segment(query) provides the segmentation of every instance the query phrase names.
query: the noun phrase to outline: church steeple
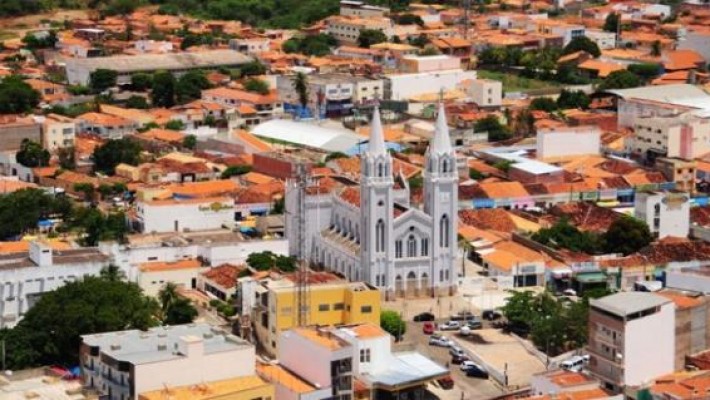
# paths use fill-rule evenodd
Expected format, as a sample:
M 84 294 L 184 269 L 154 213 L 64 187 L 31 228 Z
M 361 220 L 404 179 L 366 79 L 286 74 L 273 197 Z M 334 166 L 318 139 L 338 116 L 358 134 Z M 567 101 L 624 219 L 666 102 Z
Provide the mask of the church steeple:
M 384 131 L 382 125 L 379 107 L 375 106 L 372 119 L 370 133 L 368 148 L 368 153 L 373 156 L 381 155 L 382 154 L 386 154 L 386 149 L 384 137 Z
M 451 143 L 448 125 L 446 119 L 444 103 L 440 103 L 437 120 L 436 119 L 435 132 L 430 145 L 430 152 L 438 154 L 447 153 L 452 151 Z

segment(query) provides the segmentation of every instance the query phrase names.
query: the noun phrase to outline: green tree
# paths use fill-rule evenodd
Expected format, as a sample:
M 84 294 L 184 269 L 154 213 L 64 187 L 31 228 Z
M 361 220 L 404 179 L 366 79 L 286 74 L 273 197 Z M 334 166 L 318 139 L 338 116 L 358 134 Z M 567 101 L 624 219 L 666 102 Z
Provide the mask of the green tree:
M 113 175 L 116 165 L 123 163 L 133 165 L 138 165 L 140 161 L 140 154 L 142 150 L 139 143 L 128 138 L 122 138 L 120 139 L 112 139 L 108 141 L 94 150 L 92 157 L 94 164 L 94 171 L 100 172 L 109 175 Z
M 177 120 L 171 120 L 166 123 L 165 128 L 169 130 L 172 130 L 181 131 L 185 129 L 185 124 L 180 120 L 175 119 Z
M 16 327 L 11 330 L 3 332 L 3 338 L 6 342 L 7 354 L 7 368 L 12 369 L 22 369 L 46 365 L 77 365 L 79 361 L 79 352 L 81 341 L 81 335 L 130 329 L 139 329 L 144 330 L 157 324 L 155 317 L 158 313 L 159 307 L 156 301 L 143 295 L 138 284 L 117 280 L 88 276 L 76 281 L 67 283 L 56 290 L 45 293 L 25 315 Z
M 115 86 L 117 81 L 118 74 L 116 71 L 108 69 L 98 69 L 90 73 L 90 79 L 89 86 L 94 93 L 100 93 Z
M 283 51 L 287 53 L 300 53 L 311 56 L 324 56 L 331 53 L 331 48 L 337 46 L 337 41 L 333 36 L 325 34 L 320 34 L 316 35 L 309 35 L 301 38 L 297 37 L 292 38 L 284 42 L 282 46 Z
M 663 70 L 662 69 L 661 65 L 653 63 L 644 63 L 640 64 L 632 64 L 628 66 L 628 71 L 633 73 L 643 79 L 647 81 L 661 74 Z
M 558 107 L 557 103 L 549 97 L 537 97 L 539 98 L 534 98 L 531 102 L 529 106 L 530 110 L 536 110 L 549 112 L 556 111 Z
M 402 318 L 398 312 L 391 310 L 382 310 L 380 316 L 380 324 L 381 328 L 397 339 L 395 340 L 400 340 L 406 331 L 406 322 Z
M 75 155 L 76 151 L 74 146 L 69 146 L 67 147 L 62 147 L 58 149 L 57 154 L 59 162 L 60 167 L 65 170 L 74 170 L 76 167 L 76 160 Z
M 247 258 L 246 263 L 252 268 L 259 271 L 265 271 L 276 268 L 284 272 L 294 272 L 297 268 L 297 260 L 293 257 L 278 255 L 270 251 L 264 251 L 257 253 L 251 253 Z
M 193 70 L 182 75 L 177 82 L 176 91 L 178 102 L 185 103 L 200 98 L 202 91 L 211 87 L 210 83 L 203 72 L 198 70 Z
M 493 142 L 504 140 L 511 138 L 511 134 L 507 128 L 500 121 L 495 115 L 490 115 L 476 122 L 474 126 L 474 131 L 478 133 L 488 132 L 488 141 Z
M 571 40 L 564 48 L 562 53 L 563 55 L 574 53 L 578 51 L 584 51 L 590 54 L 596 58 L 601 55 L 601 51 L 596 43 L 586 36 L 578 36 Z
M 408 13 L 406 13 L 395 17 L 395 22 L 400 25 L 414 25 L 423 26 L 424 22 L 420 16 Z
M 21 143 L 20 149 L 16 154 L 16 158 L 17 162 L 26 167 L 31 168 L 46 166 L 48 165 L 50 157 L 50 153 L 46 150 L 40 144 L 29 139 L 23 139 Z
M 300 105 L 305 108 L 308 104 L 308 100 L 309 96 L 307 76 L 303 72 L 298 72 L 295 77 L 292 83 L 293 88 L 297 93 Z
M 372 45 L 388 41 L 385 33 L 379 30 L 373 29 L 362 29 L 357 39 L 358 46 L 364 48 L 368 48 Z
M 183 138 L 182 145 L 183 147 L 191 150 L 195 149 L 195 148 L 197 144 L 197 139 L 195 135 L 189 134 L 191 135 L 187 135 Z
M 0 114 L 20 114 L 32 111 L 39 103 L 41 98 L 40 93 L 33 89 L 30 85 L 25 82 L 17 74 L 0 80 Z
M 228 179 L 234 176 L 238 176 L 243 175 L 249 172 L 251 172 L 252 168 L 250 165 L 235 165 L 227 167 L 222 173 L 221 176 L 222 179 Z
M 6 240 L 10 239 L 14 239 L 18 236 L 37 229 L 37 224 L 40 219 L 52 217 L 57 217 L 61 219 L 65 219 L 72 213 L 72 202 L 66 197 L 55 197 L 39 189 L 24 189 L 8 194 L 0 195 L 0 239 Z
M 606 18 L 603 26 L 603 30 L 609 32 L 617 32 L 619 29 L 620 20 L 620 16 L 616 13 L 609 13 Z
M 126 101 L 126 108 L 142 109 L 146 109 L 150 108 L 150 107 L 145 97 L 133 95 L 129 97 Z
M 280 197 L 274 201 L 273 206 L 270 212 L 270 214 L 275 215 L 279 215 L 284 214 L 285 206 L 285 199 L 284 197 Z
M 563 218 L 549 228 L 544 228 L 532 235 L 532 239 L 542 244 L 555 248 L 565 248 L 574 251 L 592 254 L 600 253 L 604 246 L 604 239 L 595 233 L 581 231 L 571 224 L 567 218 Z
M 245 76 L 249 76 L 262 75 L 266 73 L 266 67 L 257 60 L 245 64 L 240 67 L 241 75 Z
M 72 186 L 74 191 L 79 193 L 83 193 L 85 201 L 92 201 L 94 197 L 95 192 L 95 188 L 93 184 L 89 183 L 76 183 Z
M 575 108 L 586 109 L 588 108 L 591 102 L 590 98 L 587 94 L 582 91 L 576 91 L 563 89 L 560 94 L 557 100 L 557 104 L 560 109 L 571 109 Z
M 134 91 L 146 91 L 152 88 L 152 75 L 145 73 L 136 73 L 131 76 L 131 86 Z
M 172 282 L 167 282 L 158 293 L 158 297 L 161 308 L 162 316 L 162 323 L 169 325 L 192 323 L 198 314 L 197 310 L 188 299 L 181 297 L 177 291 L 177 285 Z
M 269 84 L 261 79 L 252 78 L 248 78 L 244 83 L 244 89 L 250 92 L 260 93 L 258 94 L 266 95 L 270 93 Z
M 325 158 L 325 162 L 327 162 L 331 160 L 343 158 L 348 158 L 350 157 L 346 154 L 342 152 L 336 151 L 337 152 L 332 152 L 328 154 Z
M 636 252 L 649 244 L 654 239 L 646 223 L 633 217 L 623 216 L 614 222 L 604 234 L 605 248 L 606 252 L 613 253 L 622 253 L 626 255 Z
M 32 32 L 28 33 L 23 37 L 22 41 L 28 49 L 32 50 L 41 49 L 53 48 L 58 40 L 57 35 L 55 31 L 51 31 L 47 32 Z
M 485 176 L 479 171 L 474 168 L 469 168 L 469 178 L 475 180 L 479 180 L 484 179 Z
M 80 233 L 80 243 L 85 246 L 94 246 L 98 245 L 99 241 L 113 241 L 124 242 L 127 231 L 127 222 L 125 214 L 122 212 L 104 214 L 99 209 L 92 207 L 80 207 L 74 210 L 71 219 L 71 228 L 78 230 Z
M 81 85 L 68 85 L 66 88 L 69 93 L 74 96 L 77 96 L 88 95 L 91 93 L 91 89 L 88 87 Z
M 176 89 L 177 83 L 174 77 L 170 72 L 164 71 L 159 71 L 153 77 L 151 96 L 151 103 L 156 107 L 164 107 L 168 108 L 175 105 L 176 97 Z
M 643 83 L 639 77 L 633 73 L 626 70 L 618 70 L 620 71 L 615 71 L 608 75 L 603 82 L 596 88 L 600 91 L 615 89 L 622 89 L 638 87 Z

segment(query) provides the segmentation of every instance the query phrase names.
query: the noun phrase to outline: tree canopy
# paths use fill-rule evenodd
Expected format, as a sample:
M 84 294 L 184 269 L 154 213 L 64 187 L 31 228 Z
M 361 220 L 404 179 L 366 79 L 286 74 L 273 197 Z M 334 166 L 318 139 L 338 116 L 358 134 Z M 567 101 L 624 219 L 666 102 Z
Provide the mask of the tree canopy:
M 333 36 L 326 34 L 319 34 L 317 35 L 309 35 L 301 38 L 297 37 L 292 38 L 284 42 L 282 46 L 283 50 L 287 53 L 302 53 L 306 55 L 317 56 L 323 56 L 331 53 L 331 48 L 337 46 L 337 41 Z
M 210 83 L 203 71 L 193 70 L 182 75 L 177 81 L 175 88 L 178 103 L 186 103 L 193 100 L 200 99 L 202 91 L 211 87 Z
M 578 51 L 584 51 L 590 54 L 596 58 L 601 55 L 601 51 L 596 43 L 586 36 L 579 36 L 574 38 L 565 46 L 563 50 L 563 54 L 569 54 L 574 53 Z
M 618 252 L 627 255 L 636 252 L 649 244 L 654 239 L 646 223 L 638 219 L 628 216 L 622 216 L 613 223 L 604 235 L 605 243 L 607 252 L 612 253 Z
M 495 115 L 490 115 L 476 122 L 474 126 L 474 131 L 478 133 L 488 132 L 488 140 L 491 142 L 499 141 L 508 139 L 511 137 L 511 133 L 509 131 L 500 121 Z
M 40 93 L 35 90 L 28 84 L 22 80 L 20 76 L 16 75 L 12 75 L 0 81 L 0 114 L 20 114 L 28 112 L 34 109 L 40 103 Z
M 358 46 L 364 48 L 368 48 L 372 45 L 388 41 L 387 40 L 387 37 L 384 32 L 374 29 L 362 29 L 357 39 Z
M 538 110 L 542 111 L 551 112 L 557 110 L 558 106 L 556 101 L 548 97 L 537 97 L 532 100 L 529 106 L 530 110 Z
M 260 79 L 254 78 L 248 78 L 244 83 L 244 89 L 250 92 L 254 92 L 259 94 L 266 95 L 270 93 L 269 84 L 265 81 Z
M 13 330 L 0 331 L 0 337 L 6 341 L 8 369 L 19 369 L 47 365 L 77 365 L 79 361 L 80 335 L 131 329 L 146 329 L 158 324 L 159 304 L 153 299 L 145 296 L 138 285 L 117 279 L 113 273 L 98 277 L 86 277 L 74 282 L 69 282 L 56 290 L 45 293 L 29 311 Z
M 603 30 L 609 32 L 616 32 L 619 28 L 620 21 L 620 17 L 619 14 L 613 12 L 608 14 L 606 18 L 603 26 Z
M 42 147 L 42 145 L 29 139 L 22 139 L 20 150 L 16 154 L 16 158 L 17 162 L 26 167 L 31 168 L 47 166 L 50 159 L 50 153 Z
M 192 323 L 198 314 L 197 309 L 193 306 L 189 299 L 180 296 L 177 291 L 177 285 L 172 282 L 167 282 L 158 293 L 158 297 L 161 309 L 161 315 L 162 323 L 170 325 Z
M 122 138 L 120 139 L 111 139 L 94 150 L 92 157 L 94 164 L 94 170 L 109 175 L 113 175 L 115 171 L 115 167 L 119 164 L 123 163 L 131 165 L 138 165 L 140 161 L 140 157 L 141 147 L 139 143 L 128 138 Z
M 627 70 L 618 70 L 610 73 L 598 87 L 597 89 L 601 91 L 613 89 L 619 89 L 634 88 L 642 85 L 643 83 L 637 75 Z
M 383 310 L 380 315 L 380 327 L 398 340 L 403 336 L 406 331 L 406 322 L 402 318 L 398 312 L 391 310 Z
M 264 271 L 269 270 L 272 268 L 276 268 L 284 272 L 294 272 L 297 268 L 297 263 L 294 257 L 278 255 L 270 251 L 264 251 L 257 253 L 252 253 L 248 256 L 246 261 L 249 266 L 255 270 Z
M 45 192 L 39 189 L 25 189 L 2 195 L 0 195 L 0 239 L 6 240 L 15 238 L 19 235 L 35 230 L 40 219 L 56 216 L 63 218 L 67 218 L 70 214 L 72 210 L 72 205 L 68 198 L 64 197 L 56 197 Z
M 591 102 L 590 98 L 587 94 L 582 91 L 578 91 L 563 89 L 560 94 L 557 100 L 557 104 L 560 109 L 571 109 L 575 108 L 586 109 L 588 108 Z
M 170 72 L 164 71 L 154 73 L 152 81 L 151 100 L 153 106 L 169 108 L 175 105 L 176 97 L 176 90 L 177 82 L 174 76 Z
M 108 69 L 98 69 L 90 74 L 90 79 L 89 86 L 95 93 L 99 93 L 104 91 L 115 86 L 117 80 L 118 74 L 116 71 Z

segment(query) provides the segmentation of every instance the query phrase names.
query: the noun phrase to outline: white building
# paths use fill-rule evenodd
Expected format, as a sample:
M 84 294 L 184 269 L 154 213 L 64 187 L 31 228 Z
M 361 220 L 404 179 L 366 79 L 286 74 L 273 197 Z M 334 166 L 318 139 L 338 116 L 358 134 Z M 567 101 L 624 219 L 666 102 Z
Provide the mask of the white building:
M 616 32 L 609 32 L 598 29 L 592 29 L 587 28 L 584 35 L 596 43 L 600 50 L 605 50 L 612 49 L 616 47 Z
M 389 13 L 389 8 L 370 5 L 362 1 L 344 0 L 340 2 L 340 15 L 345 16 L 353 16 L 366 18 L 369 17 L 383 17 Z
M 640 155 L 650 161 L 654 160 L 658 157 L 680 158 L 686 160 L 693 160 L 710 152 L 710 119 L 698 117 L 691 112 L 654 116 L 636 116 L 633 123 L 634 135 L 626 143 L 628 152 Z
M 618 127 L 633 127 L 638 117 L 671 116 L 678 115 L 684 112 L 706 111 L 710 109 L 710 95 L 698 86 L 687 84 L 673 84 L 669 85 L 644 86 L 637 88 L 607 90 L 618 97 Z
M 454 263 L 458 253 L 456 235 L 458 200 L 458 177 L 455 152 L 452 147 L 443 104 L 439 110 L 435 133 L 426 154 L 426 167 L 424 173 L 424 208 L 420 209 L 409 205 L 409 189 L 407 184 L 395 194 L 395 175 L 392 158 L 385 146 L 384 133 L 378 108 L 374 112 L 367 151 L 361 157 L 359 187 L 354 185 L 323 195 L 318 192 L 306 196 L 305 215 L 299 217 L 297 213 L 298 191 L 293 189 L 297 182 L 287 181 L 286 200 L 286 236 L 290 239 L 291 255 L 302 257 L 342 274 L 352 281 L 363 281 L 380 289 L 386 297 L 446 294 L 454 293 L 456 285 Z M 302 221 L 306 221 L 304 248 L 305 253 L 301 254 L 301 243 L 294 241 Z
M 270 50 L 271 42 L 270 38 L 242 38 L 238 39 L 231 39 L 229 44 L 230 48 L 239 52 L 249 55 L 253 55 L 258 53 L 265 52 Z
M 199 273 L 203 269 L 200 261 L 195 259 L 186 259 L 184 260 L 165 262 L 149 262 L 138 265 L 138 277 L 137 281 L 145 295 L 156 297 L 162 288 L 169 282 L 176 284 L 178 288 L 193 289 L 197 288 L 197 281 Z
M 385 93 L 384 98 L 394 100 L 405 100 L 420 95 L 438 93 L 442 90 L 449 91 L 459 88 L 463 81 L 468 80 L 475 80 L 477 76 L 476 71 L 466 71 L 459 69 L 432 72 L 401 74 L 395 74 L 385 75 Z
M 587 348 L 590 355 L 589 370 L 591 374 L 602 382 L 604 388 L 619 393 L 625 386 L 639 386 L 647 383 L 652 379 L 673 372 L 675 359 L 675 305 L 672 300 L 652 293 L 636 292 L 623 292 L 590 301 L 589 322 L 589 341 Z
M 255 351 L 253 345 L 237 337 L 205 324 L 190 324 L 152 328 L 146 332 L 137 330 L 112 332 L 82 336 L 82 343 L 80 351 L 80 361 L 85 385 L 98 391 L 108 400 L 132 400 L 138 398 L 138 394 L 154 390 L 186 385 L 195 385 L 207 382 L 255 375 Z
M 137 40 L 134 47 L 141 53 L 168 53 L 173 51 L 174 47 L 172 42 L 168 41 L 142 40 Z
M 471 82 L 468 88 L 468 96 L 480 107 L 486 108 L 489 107 L 500 107 L 502 103 L 502 82 L 494 80 L 482 79 L 476 79 Z
M 98 251 L 94 248 L 53 250 L 49 243 L 39 241 L 29 242 L 29 251 L 25 250 L 3 253 L 0 263 L 0 328 L 11 328 L 15 326 L 26 312 L 35 304 L 44 293 L 52 291 L 62 286 L 67 282 L 75 281 L 85 276 L 98 276 L 101 270 L 109 264 L 109 258 Z
M 597 126 L 579 126 L 577 127 L 571 127 L 540 129 L 537 132 L 536 149 L 536 158 L 543 160 L 592 155 L 599 155 L 601 143 L 600 138 L 601 132 Z
M 659 238 L 663 238 L 668 236 L 684 238 L 688 236 L 690 228 L 690 198 L 688 194 L 683 192 L 637 192 L 635 197 L 634 212 L 635 217 L 643 221 L 648 225 L 651 232 Z
M 395 31 L 395 25 L 390 18 L 379 16 L 346 16 L 336 15 L 328 17 L 325 21 L 326 25 L 326 29 L 325 33 L 329 34 L 336 38 L 339 42 L 351 44 L 357 43 L 361 30 L 378 30 L 383 32 L 388 39 L 394 35 Z
M 438 54 L 440 55 L 411 55 L 403 57 L 400 63 L 400 71 L 404 73 L 421 73 L 442 71 L 455 70 L 461 70 L 461 59 L 450 55 Z
M 234 222 L 234 199 L 225 197 L 216 197 L 214 198 L 178 199 L 139 201 L 137 205 L 137 220 L 143 232 L 149 233 L 174 232 L 218 229 Z
M 204 264 L 212 267 L 224 264 L 240 265 L 245 263 L 249 254 L 256 252 L 271 251 L 276 254 L 283 255 L 288 255 L 288 242 L 284 239 L 271 239 L 251 238 L 235 231 L 223 230 L 137 235 L 129 235 L 127 244 L 119 244 L 115 242 L 104 242 L 100 244 L 101 251 L 111 257 L 111 262 L 126 271 L 129 279 L 137 282 L 140 275 L 139 265 L 153 262 L 170 263 L 192 259 L 200 259 Z
M 50 152 L 54 152 L 60 148 L 73 146 L 74 144 L 77 126 L 76 122 L 72 119 L 58 114 L 50 114 L 45 117 L 35 117 L 42 126 L 41 134 L 42 139 L 41 143 L 44 148 Z

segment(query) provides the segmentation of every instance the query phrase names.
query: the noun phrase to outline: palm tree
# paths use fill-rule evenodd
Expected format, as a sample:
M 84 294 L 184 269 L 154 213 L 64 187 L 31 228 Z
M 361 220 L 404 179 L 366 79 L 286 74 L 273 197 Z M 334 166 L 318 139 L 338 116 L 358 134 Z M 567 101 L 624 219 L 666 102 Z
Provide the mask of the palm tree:
M 653 42 L 651 46 L 651 55 L 655 57 L 656 57 L 660 56 L 662 51 L 661 46 L 661 44 L 659 40 L 657 40 Z
M 308 86 L 307 77 L 303 72 L 298 72 L 296 75 L 294 80 L 292 84 L 293 88 L 297 93 L 300 105 L 304 108 L 307 106 L 308 102 L 309 93 L 308 92 Z
M 109 281 L 120 281 L 126 278 L 124 271 L 117 266 L 113 264 L 109 264 L 108 266 L 103 268 L 100 272 L 100 277 L 105 279 Z
M 177 285 L 172 282 L 167 282 L 159 292 L 158 296 L 163 314 L 165 315 L 171 306 L 178 300 L 179 296 L 177 292 Z

